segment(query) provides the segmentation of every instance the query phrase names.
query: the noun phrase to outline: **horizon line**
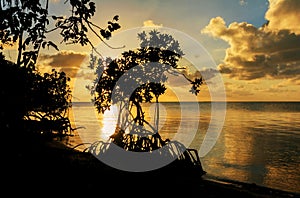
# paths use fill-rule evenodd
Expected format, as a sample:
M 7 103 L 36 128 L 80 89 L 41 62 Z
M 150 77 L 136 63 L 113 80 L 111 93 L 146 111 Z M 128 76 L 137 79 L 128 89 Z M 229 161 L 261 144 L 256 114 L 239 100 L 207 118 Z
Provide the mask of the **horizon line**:
M 205 103 L 214 102 L 243 102 L 247 103 L 254 102 L 300 102 L 300 101 L 294 100 L 285 100 L 287 101 L 281 100 L 237 100 L 221 101 L 212 101 L 207 100 L 203 101 L 161 101 L 158 103 L 169 103 L 180 102 L 184 103 L 193 102 L 201 102 Z M 93 103 L 90 101 L 73 101 L 75 102 L 70 102 L 73 103 Z M 155 101 L 151 102 L 149 102 L 149 103 L 155 103 Z M 148 103 L 148 102 L 142 102 L 143 103 Z

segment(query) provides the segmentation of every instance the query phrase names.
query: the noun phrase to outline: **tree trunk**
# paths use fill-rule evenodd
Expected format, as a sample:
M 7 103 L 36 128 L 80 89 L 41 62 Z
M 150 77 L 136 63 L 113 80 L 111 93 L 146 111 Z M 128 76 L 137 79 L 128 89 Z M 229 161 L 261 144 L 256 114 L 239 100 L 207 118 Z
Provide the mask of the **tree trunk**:
M 20 66 L 21 62 L 22 53 L 23 49 L 22 51 L 23 37 L 23 29 L 21 28 L 19 36 L 18 50 L 17 65 Z

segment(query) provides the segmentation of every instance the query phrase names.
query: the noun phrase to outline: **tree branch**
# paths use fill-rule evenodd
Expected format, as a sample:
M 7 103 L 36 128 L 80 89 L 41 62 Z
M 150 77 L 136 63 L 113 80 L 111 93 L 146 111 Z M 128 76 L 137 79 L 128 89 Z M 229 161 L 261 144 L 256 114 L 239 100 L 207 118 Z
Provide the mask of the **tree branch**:
M 92 28 L 91 23 L 90 21 L 86 20 L 85 21 L 88 25 L 88 26 L 95 35 L 107 46 L 112 49 L 120 49 L 125 47 L 126 46 L 118 47 L 113 47 L 111 46 L 103 40 L 103 38 Z

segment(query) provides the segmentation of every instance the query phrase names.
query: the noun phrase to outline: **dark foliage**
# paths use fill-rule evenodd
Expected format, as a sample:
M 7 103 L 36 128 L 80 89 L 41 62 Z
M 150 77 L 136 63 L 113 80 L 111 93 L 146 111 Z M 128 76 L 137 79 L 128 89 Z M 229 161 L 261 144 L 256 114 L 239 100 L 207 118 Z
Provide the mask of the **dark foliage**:
M 1 81 L 1 96 L 2 100 L 1 105 L 1 128 L 4 131 L 14 132 L 18 135 L 25 135 L 20 133 L 27 132 L 27 135 L 40 134 L 48 136 L 59 136 L 68 135 L 71 131 L 70 122 L 65 114 L 70 106 L 71 93 L 67 83 L 69 80 L 63 72 L 58 72 L 54 70 L 50 73 L 41 74 L 37 71 L 26 67 L 21 67 L 9 61 L 5 60 L 3 55 L 1 53 L 0 62 L 0 72 L 2 76 Z
M 41 49 L 51 47 L 59 51 L 58 45 L 54 42 L 47 39 L 46 34 L 58 30 L 63 39 L 61 43 L 72 44 L 90 45 L 95 50 L 93 44 L 89 39 L 88 35 L 88 31 L 90 31 L 105 43 L 103 39 L 109 39 L 113 32 L 121 27 L 118 23 L 119 17 L 115 16 L 108 24 L 106 28 L 102 28 L 92 22 L 92 18 L 96 11 L 95 3 L 89 0 L 68 0 L 64 2 L 70 5 L 70 11 L 69 16 L 59 16 L 48 14 L 49 0 L 44 1 L 38 0 L 4 0 L 0 2 L 0 50 L 4 50 L 9 46 L 17 45 L 17 55 L 15 63 L 7 61 L 1 53 L 1 75 L 5 76 L 1 81 L 1 98 L 5 98 L 2 103 L 4 107 L 1 110 L 1 127 L 5 132 L 10 131 L 26 131 L 31 133 L 42 134 L 48 136 L 60 136 L 68 134 L 72 131 L 71 123 L 67 115 L 68 109 L 71 105 L 71 92 L 68 82 L 70 80 L 64 72 L 53 70 L 49 73 L 40 73 L 36 65 L 38 58 Z M 52 23 L 55 27 L 52 29 L 47 29 Z
M 183 77 L 192 84 L 193 93 L 197 95 L 202 84 L 202 78 L 188 79 L 184 74 L 181 67 L 178 66 L 178 62 L 184 54 L 180 48 L 179 43 L 170 35 L 161 33 L 157 30 L 153 30 L 148 33 L 144 32 L 137 35 L 140 41 L 140 47 L 135 50 L 125 51 L 120 58 L 113 60 L 109 57 L 105 59 L 96 59 L 92 54 L 90 67 L 95 70 L 98 76 L 93 86 L 87 87 L 91 92 L 94 98 L 94 104 L 99 113 L 103 113 L 108 110 L 113 105 L 119 106 L 119 117 L 115 132 L 110 138 L 111 141 L 126 150 L 141 152 L 151 151 L 161 148 L 169 142 L 169 140 L 163 140 L 160 135 L 156 126 L 152 126 L 145 118 L 142 103 L 155 101 L 157 103 L 160 96 L 166 92 L 167 73 Z M 145 129 L 146 126 L 151 129 Z

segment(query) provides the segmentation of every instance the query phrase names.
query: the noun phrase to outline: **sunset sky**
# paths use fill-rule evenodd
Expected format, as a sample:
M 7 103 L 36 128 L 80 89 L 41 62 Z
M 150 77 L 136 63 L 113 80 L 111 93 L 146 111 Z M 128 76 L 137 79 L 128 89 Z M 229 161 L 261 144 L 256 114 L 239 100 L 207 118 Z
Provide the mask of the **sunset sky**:
M 227 101 L 300 101 L 300 0 L 173 0 L 100 0 L 96 1 L 97 12 L 93 19 L 98 24 L 106 27 L 106 22 L 116 15 L 120 16 L 121 29 L 115 33 L 118 34 L 130 29 L 145 26 L 155 26 L 175 29 L 188 35 L 201 44 L 211 56 L 215 62 L 218 69 L 222 76 L 225 87 Z M 78 68 L 82 65 L 84 59 L 90 52 L 90 47 L 85 47 L 70 45 L 59 45 L 60 51 L 42 50 L 39 65 L 42 70 L 52 67 L 66 71 L 73 78 L 84 78 L 84 75 L 80 75 Z M 61 15 L 66 15 L 69 10 L 64 4 L 65 0 L 51 0 L 50 13 Z M 208 89 L 204 87 L 199 96 L 199 100 L 210 100 Z M 58 44 L 60 40 L 57 33 L 49 35 L 49 39 L 56 40 Z M 96 39 L 92 37 L 96 46 L 101 43 Z M 11 50 L 10 55 L 14 55 Z

